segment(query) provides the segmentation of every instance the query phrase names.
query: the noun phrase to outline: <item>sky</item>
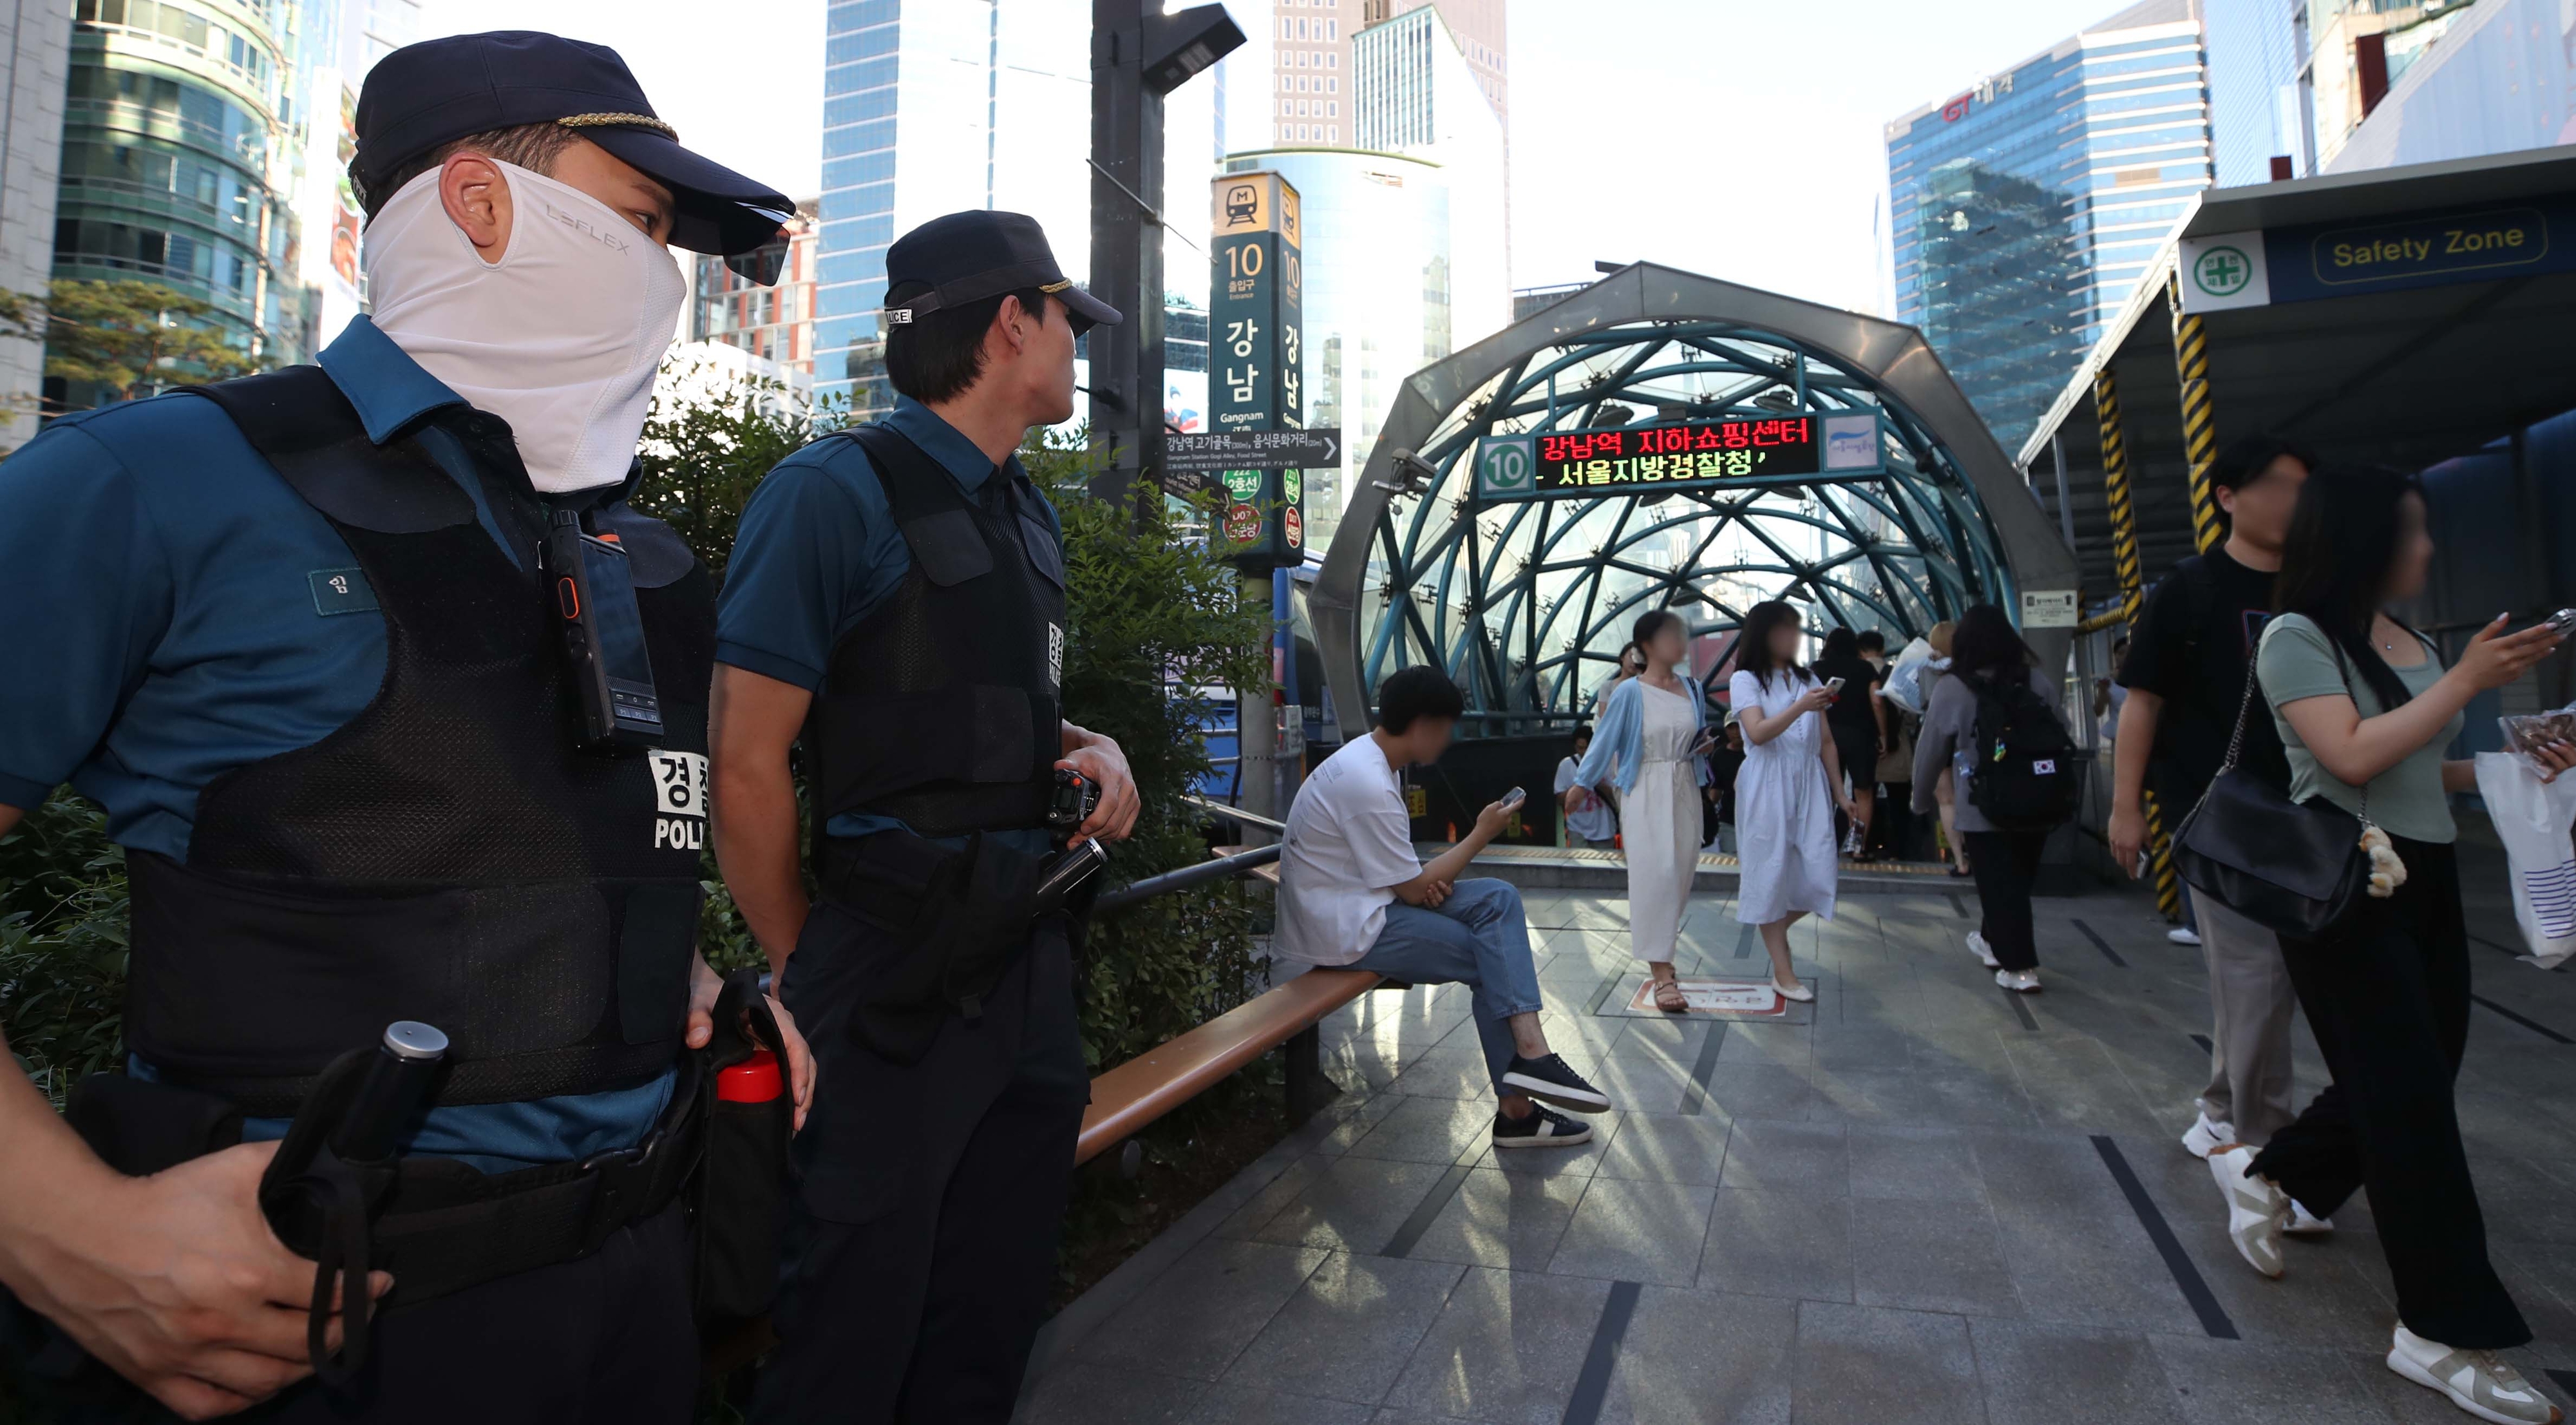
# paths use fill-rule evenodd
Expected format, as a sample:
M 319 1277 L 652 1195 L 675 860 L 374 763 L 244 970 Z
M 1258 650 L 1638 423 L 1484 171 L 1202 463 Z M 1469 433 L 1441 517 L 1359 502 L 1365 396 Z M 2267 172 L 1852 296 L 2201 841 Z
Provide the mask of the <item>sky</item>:
M 1514 286 L 1591 280 L 1594 261 L 1648 260 L 1839 306 L 1877 312 L 1883 300 L 1884 122 L 2015 63 L 2121 8 L 2120 0 L 1509 0 Z M 434 32 L 537 27 L 614 45 L 687 145 L 799 197 L 818 189 L 823 0 L 727 0 L 719 7 L 670 0 L 428 0 Z M 1198 185 L 1175 174 L 1169 188 L 1182 212 Z

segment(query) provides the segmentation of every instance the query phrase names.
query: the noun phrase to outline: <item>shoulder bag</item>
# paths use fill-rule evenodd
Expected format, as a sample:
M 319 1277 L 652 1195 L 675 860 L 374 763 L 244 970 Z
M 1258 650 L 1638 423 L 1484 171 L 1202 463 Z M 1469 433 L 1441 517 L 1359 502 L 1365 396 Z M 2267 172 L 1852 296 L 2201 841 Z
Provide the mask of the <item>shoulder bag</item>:
M 2349 917 L 2368 895 L 2372 866 L 2361 840 L 2369 827 L 2366 785 L 2362 790 L 2362 813 L 2357 816 L 2320 797 L 2301 802 L 2239 762 L 2260 676 L 2250 668 L 2225 761 L 2205 794 L 2175 832 L 2172 852 L 2178 872 L 2187 883 L 2280 935 L 2303 939 L 2324 936 Z

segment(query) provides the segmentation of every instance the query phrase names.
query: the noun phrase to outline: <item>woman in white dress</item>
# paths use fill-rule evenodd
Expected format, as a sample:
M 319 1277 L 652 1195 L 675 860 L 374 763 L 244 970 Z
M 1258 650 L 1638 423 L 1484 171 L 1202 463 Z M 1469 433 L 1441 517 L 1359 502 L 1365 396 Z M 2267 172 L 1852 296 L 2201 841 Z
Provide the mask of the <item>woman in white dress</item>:
M 1838 864 L 1833 811 L 1856 812 L 1843 798 L 1836 749 L 1821 716 L 1834 698 L 1796 659 L 1802 635 L 1800 614 L 1783 601 L 1764 601 L 1750 609 L 1737 644 L 1737 670 L 1729 683 L 1733 715 L 1745 732 L 1746 756 L 1735 785 L 1740 871 L 1737 919 L 1758 927 L 1772 962 L 1775 986 L 1785 998 L 1804 1001 L 1814 997 L 1793 971 L 1787 932 L 1806 913 L 1833 918 Z
M 1620 795 L 1622 841 L 1627 865 L 1632 943 L 1636 954 L 1648 962 L 1657 1007 L 1673 1014 L 1688 1010 L 1671 961 L 1698 862 L 1700 834 L 1701 738 L 1705 723 L 1705 705 L 1699 684 L 1676 671 L 1687 652 L 1685 625 L 1676 614 L 1658 609 L 1638 618 L 1633 647 L 1644 650 L 1643 671 L 1617 685 L 1607 699 L 1591 746 L 1574 779 L 1587 787 L 1613 779 Z

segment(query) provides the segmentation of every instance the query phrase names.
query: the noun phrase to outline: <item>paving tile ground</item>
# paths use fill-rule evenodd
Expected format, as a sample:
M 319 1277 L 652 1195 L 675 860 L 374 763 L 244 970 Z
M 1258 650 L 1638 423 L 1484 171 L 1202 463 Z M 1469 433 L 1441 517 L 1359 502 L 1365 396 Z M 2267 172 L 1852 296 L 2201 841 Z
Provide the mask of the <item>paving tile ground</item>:
M 1439 986 L 1370 995 L 1324 1023 L 1324 1060 L 1345 1096 L 1059 1319 L 1033 1366 L 1021 1421 L 1496 1422 L 2134 1422 L 2467 1420 L 2381 1365 L 2395 1306 L 2366 1204 L 2347 1205 L 2331 1239 L 2291 1243 L 2285 1279 L 2260 1279 L 2233 1254 L 2207 1170 L 2177 1145 L 2206 1072 L 2207 996 L 2199 951 L 2169 943 L 2144 896 L 2108 892 L 2038 904 L 2044 993 L 2013 1004 L 1961 944 L 1970 925 L 1943 894 L 1852 894 L 1832 924 L 1798 926 L 1792 950 L 1819 995 L 1809 1022 L 1708 1024 L 1626 1019 L 1600 990 L 1633 970 L 1618 896 L 1536 890 L 1527 895 L 1553 1044 L 1618 1101 L 1579 1151 L 1495 1153 L 1466 992 Z M 2458 1101 L 2495 1260 L 2539 1338 L 2508 1356 L 2565 1404 L 2576 1356 L 2576 974 L 2544 974 L 2511 959 L 2512 921 L 2494 898 L 2472 898 L 2474 1023 Z M 1683 922 L 1682 973 L 1757 977 L 1724 896 L 1697 896 Z M 2324 1080 L 2304 1027 L 2296 1056 L 2302 1098 Z M 2471 884 L 2501 865 L 2463 846 Z M 2205 1293 L 2197 1307 L 2161 1236 Z

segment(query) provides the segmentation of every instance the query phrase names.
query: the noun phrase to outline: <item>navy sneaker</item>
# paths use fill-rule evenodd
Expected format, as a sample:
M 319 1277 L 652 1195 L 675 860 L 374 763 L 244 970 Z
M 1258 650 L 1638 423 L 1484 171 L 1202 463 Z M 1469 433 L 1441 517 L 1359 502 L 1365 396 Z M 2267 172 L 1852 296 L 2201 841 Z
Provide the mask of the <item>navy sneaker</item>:
M 1580 1112 L 1607 1111 L 1611 1106 L 1610 1099 L 1567 1065 L 1560 1055 L 1553 1053 L 1538 1059 L 1515 1056 L 1503 1076 L 1500 1086 L 1505 1092 L 1517 1093 Z
M 1498 1112 L 1492 1130 L 1492 1144 L 1497 1149 L 1572 1147 L 1591 1141 L 1593 1131 L 1589 1125 L 1546 1108 L 1534 1106 L 1529 1114 L 1519 1119 L 1512 1119 Z

